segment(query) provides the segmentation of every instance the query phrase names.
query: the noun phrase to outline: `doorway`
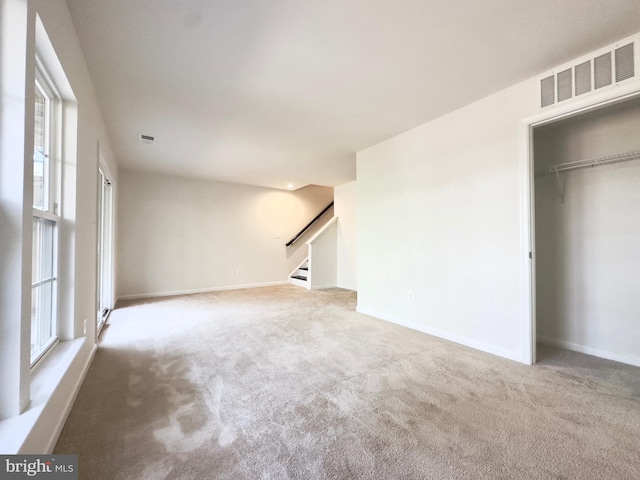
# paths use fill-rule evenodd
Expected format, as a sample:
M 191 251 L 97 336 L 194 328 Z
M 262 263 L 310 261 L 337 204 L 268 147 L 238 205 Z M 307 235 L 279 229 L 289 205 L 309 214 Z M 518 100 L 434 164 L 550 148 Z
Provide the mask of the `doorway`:
M 98 275 L 97 282 L 97 303 L 96 334 L 98 335 L 104 325 L 113 306 L 113 200 L 112 183 L 104 167 L 100 164 L 99 169 L 98 200 L 98 214 L 97 271 Z
M 640 267 L 640 216 L 636 214 L 640 200 L 640 141 L 640 100 L 636 95 L 622 99 L 601 103 L 574 113 L 529 124 L 530 144 L 530 249 L 533 253 L 531 267 L 532 364 L 536 359 L 536 341 L 588 354 L 640 366 L 636 345 L 640 342 L 640 333 L 635 320 L 640 314 L 640 301 L 636 292 L 640 290 L 637 272 Z

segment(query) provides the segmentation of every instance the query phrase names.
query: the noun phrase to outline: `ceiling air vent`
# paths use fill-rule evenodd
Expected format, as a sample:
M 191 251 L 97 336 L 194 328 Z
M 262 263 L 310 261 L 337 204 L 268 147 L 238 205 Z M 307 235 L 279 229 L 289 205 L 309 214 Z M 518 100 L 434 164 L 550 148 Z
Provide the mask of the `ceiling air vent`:
M 150 135 L 140 134 L 139 139 L 141 143 L 149 144 L 153 144 L 155 141 L 155 137 Z
M 568 63 L 540 76 L 540 100 L 542 108 L 570 100 L 592 92 L 599 91 L 604 88 L 614 86 L 621 82 L 633 79 L 640 80 L 640 72 L 636 71 L 640 56 L 640 34 L 638 34 Z

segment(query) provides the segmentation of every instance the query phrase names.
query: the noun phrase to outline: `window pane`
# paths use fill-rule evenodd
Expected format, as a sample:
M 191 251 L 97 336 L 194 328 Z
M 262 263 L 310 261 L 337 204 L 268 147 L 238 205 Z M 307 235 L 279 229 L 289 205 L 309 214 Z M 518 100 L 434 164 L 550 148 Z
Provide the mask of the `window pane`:
M 56 338 L 56 318 L 54 297 L 56 285 L 54 266 L 54 258 L 55 234 L 56 222 L 34 216 L 33 220 L 32 273 L 31 331 L 31 358 L 32 364 L 39 356 Z
M 48 181 L 47 174 L 46 127 L 47 129 L 47 99 L 36 86 L 35 91 L 35 112 L 34 135 L 34 163 L 33 180 L 34 184 L 33 201 L 33 207 L 42 210 L 47 210 L 47 193 L 46 182 Z
M 31 360 L 32 362 L 42 353 L 55 337 L 55 332 L 53 310 L 53 296 L 54 280 L 32 288 L 31 334 Z
M 32 284 L 49 278 L 54 277 L 54 254 L 54 234 L 55 222 L 43 218 L 33 217 L 33 237 L 32 260 Z

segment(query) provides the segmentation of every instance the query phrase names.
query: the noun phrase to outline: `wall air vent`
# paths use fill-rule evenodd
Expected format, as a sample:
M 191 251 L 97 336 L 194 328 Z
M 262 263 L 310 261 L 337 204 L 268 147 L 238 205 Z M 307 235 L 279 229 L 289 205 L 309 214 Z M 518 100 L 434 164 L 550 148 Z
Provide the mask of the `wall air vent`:
M 155 141 L 155 137 L 150 135 L 140 134 L 139 139 L 140 142 L 142 143 L 149 144 L 153 144 Z
M 613 87 L 624 81 L 640 79 L 640 74 L 638 67 L 640 60 L 640 33 L 561 66 L 545 74 L 540 77 L 540 104 L 542 108 L 568 101 L 589 93 L 601 91 L 601 89 Z

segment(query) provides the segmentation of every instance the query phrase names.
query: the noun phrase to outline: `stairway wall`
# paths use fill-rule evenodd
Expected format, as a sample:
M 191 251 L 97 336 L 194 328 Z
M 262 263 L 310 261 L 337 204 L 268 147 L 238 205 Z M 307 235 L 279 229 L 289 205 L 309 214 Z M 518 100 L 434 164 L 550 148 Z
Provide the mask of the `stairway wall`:
M 310 270 L 311 289 L 331 288 L 336 287 L 337 281 L 337 222 L 333 221 L 317 238 L 310 242 L 309 255 L 309 266 Z
M 355 181 L 335 188 L 334 196 L 335 206 L 335 214 L 338 218 L 337 233 L 337 268 L 336 277 L 338 287 L 353 290 L 357 290 L 357 228 L 356 220 L 357 202 L 357 183 Z

